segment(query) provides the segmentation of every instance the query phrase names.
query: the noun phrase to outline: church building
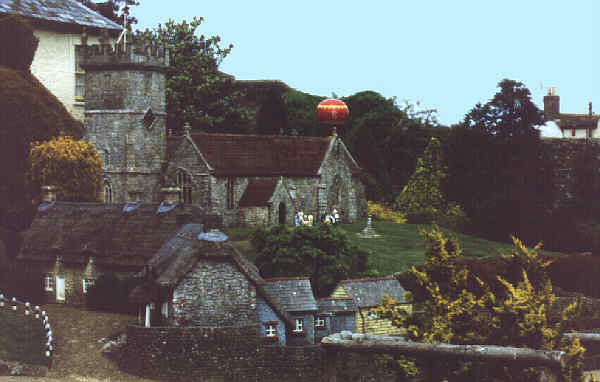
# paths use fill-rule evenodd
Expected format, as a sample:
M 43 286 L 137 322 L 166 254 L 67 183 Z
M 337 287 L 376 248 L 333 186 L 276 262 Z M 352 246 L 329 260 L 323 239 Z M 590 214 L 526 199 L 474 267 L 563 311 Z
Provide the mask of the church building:
M 212 214 L 222 216 L 223 226 L 248 226 L 278 224 L 292 224 L 294 214 L 301 210 L 318 218 L 336 208 L 341 215 L 342 222 L 353 222 L 366 215 L 366 201 L 364 187 L 360 180 L 361 169 L 335 131 L 328 137 L 273 136 L 191 133 L 188 128 L 182 136 L 168 136 L 166 128 L 166 70 L 169 64 L 169 55 L 164 46 L 131 44 L 115 46 L 103 44 L 99 45 L 81 45 L 85 55 L 83 66 L 86 76 L 86 98 L 85 119 L 86 139 L 95 145 L 103 160 L 105 174 L 103 198 L 106 203 L 145 202 L 159 202 L 161 189 L 166 186 L 179 187 L 179 203 L 198 205 Z

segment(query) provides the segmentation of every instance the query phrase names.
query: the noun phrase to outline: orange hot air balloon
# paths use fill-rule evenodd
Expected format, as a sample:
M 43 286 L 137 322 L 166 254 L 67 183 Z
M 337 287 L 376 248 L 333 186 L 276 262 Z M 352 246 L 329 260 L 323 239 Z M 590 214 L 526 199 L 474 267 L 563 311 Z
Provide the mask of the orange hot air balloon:
M 319 103 L 317 107 L 317 116 L 320 123 L 325 124 L 339 126 L 343 125 L 345 120 L 349 114 L 349 110 L 347 106 L 343 101 L 335 99 L 327 99 Z

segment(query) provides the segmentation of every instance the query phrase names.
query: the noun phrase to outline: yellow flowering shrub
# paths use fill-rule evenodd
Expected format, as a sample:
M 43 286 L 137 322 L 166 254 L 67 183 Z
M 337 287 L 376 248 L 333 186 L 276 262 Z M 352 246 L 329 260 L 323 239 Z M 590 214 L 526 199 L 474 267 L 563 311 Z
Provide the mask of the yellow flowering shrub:
M 402 213 L 391 209 L 382 204 L 371 201 L 367 201 L 367 213 L 372 216 L 379 220 L 386 221 L 390 221 L 397 224 L 401 224 L 406 223 L 406 216 Z
M 65 201 L 98 201 L 101 192 L 103 171 L 101 158 L 92 144 L 66 136 L 60 136 L 45 142 L 31 142 L 26 177 L 26 185 L 28 192 L 34 200 L 39 198 L 41 186 L 46 185 L 56 186 L 57 199 Z
M 445 238 L 436 226 L 431 232 L 421 232 L 428 243 L 426 263 L 420 270 L 412 267 L 410 271 L 414 284 L 408 298 L 414 305 L 413 313 L 399 308 L 395 301 L 386 296 L 382 297 L 382 304 L 373 311 L 379 316 L 391 319 L 394 325 L 405 328 L 409 339 L 420 342 L 463 344 L 482 344 L 523 347 L 544 350 L 562 350 L 570 355 L 570 361 L 563 371 L 564 380 L 577 381 L 583 375 L 582 363 L 585 350 L 577 338 L 567 338 L 563 335 L 571 330 L 579 309 L 577 302 L 563 310 L 560 321 L 552 324 L 549 319 L 554 299 L 550 280 L 545 271 L 548 262 L 541 259 L 538 253 L 540 245 L 528 250 L 518 239 L 513 239 L 515 248 L 511 257 L 516 275 L 511 275 L 512 281 L 498 275 L 498 280 L 503 287 L 495 295 L 487 284 L 464 268 L 459 267 L 456 260 L 462 254 L 457 240 Z M 529 380 L 536 372 L 530 368 L 519 367 L 510 370 L 500 365 L 488 365 L 484 368 L 489 377 L 504 380 Z M 472 365 L 468 362 L 448 361 L 443 368 L 429 371 L 419 368 L 423 373 L 443 373 L 429 377 L 441 380 L 445 378 L 448 371 L 464 380 L 474 378 Z M 414 359 L 418 367 L 420 360 Z

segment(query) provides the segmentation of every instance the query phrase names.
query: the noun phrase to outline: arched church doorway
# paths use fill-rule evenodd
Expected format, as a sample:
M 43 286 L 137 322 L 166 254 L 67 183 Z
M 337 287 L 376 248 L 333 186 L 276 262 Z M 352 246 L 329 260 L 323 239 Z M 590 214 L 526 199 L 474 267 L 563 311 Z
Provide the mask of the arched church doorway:
M 278 224 L 282 224 L 282 225 L 286 224 L 286 206 L 284 202 L 280 202 L 279 207 L 279 213 Z

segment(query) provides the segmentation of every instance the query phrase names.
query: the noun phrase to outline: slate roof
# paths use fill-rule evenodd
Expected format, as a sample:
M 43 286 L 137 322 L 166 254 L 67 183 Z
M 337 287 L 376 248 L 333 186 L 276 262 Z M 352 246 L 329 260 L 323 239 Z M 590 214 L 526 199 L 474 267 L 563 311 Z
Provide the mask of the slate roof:
M 353 298 L 349 297 L 350 298 L 321 298 L 317 300 L 318 308 L 320 313 L 335 313 L 339 314 L 343 313 L 354 314 L 358 309 L 356 302 Z
M 274 298 L 278 303 L 282 305 L 287 312 L 294 312 L 315 311 L 319 309 L 313 294 L 310 281 L 308 277 L 290 277 L 288 278 L 276 278 L 266 279 L 265 288 L 266 292 Z
M 187 205 L 178 205 L 168 212 L 157 213 L 159 204 L 143 204 L 131 212 L 123 212 L 124 204 L 55 202 L 51 207 L 44 211 L 38 211 L 30 227 L 23 235 L 23 244 L 18 256 L 19 260 L 55 261 L 56 256 L 61 255 L 64 262 L 86 263 L 91 255 L 97 264 L 128 266 L 141 268 L 179 229 L 185 222 L 201 222 L 210 228 L 220 225 L 220 217 L 211 214 L 197 206 Z
M 295 176 L 316 176 L 331 142 L 331 137 L 309 137 L 273 136 L 223 134 L 193 134 L 192 139 L 216 174 L 222 176 L 276 176 L 280 175 Z
M 0 0 L 0 13 L 19 15 L 39 21 L 54 22 L 62 24 L 72 24 L 87 27 L 118 31 L 123 30 L 121 26 L 90 9 L 75 0 Z
M 578 114 L 573 114 L 561 113 L 555 121 L 561 129 L 594 129 L 598 127 L 598 122 L 600 119 L 600 115 Z
M 403 296 L 405 291 L 402 287 L 398 280 L 390 276 L 391 277 L 370 278 L 350 280 L 344 280 L 339 283 L 337 287 L 342 287 L 350 297 L 354 298 L 359 308 L 373 307 L 381 304 L 381 298 L 385 293 L 398 302 L 403 302 L 404 300 Z
M 140 304 L 151 302 L 160 294 L 161 290 L 172 290 L 195 265 L 200 258 L 208 258 L 224 260 L 234 263 L 243 274 L 255 285 L 257 292 L 291 328 L 294 324 L 293 320 L 288 316 L 284 307 L 265 290 L 266 282 L 260 275 L 258 270 L 247 258 L 228 242 L 212 242 L 198 239 L 198 234 L 204 231 L 203 224 L 186 224 L 161 247 L 147 263 L 145 267 L 136 276 L 145 279 L 144 283 L 134 289 L 128 298 L 131 302 Z
M 249 182 L 247 187 L 239 202 L 239 207 L 260 206 L 266 206 L 275 191 L 278 182 L 278 178 L 252 178 Z

